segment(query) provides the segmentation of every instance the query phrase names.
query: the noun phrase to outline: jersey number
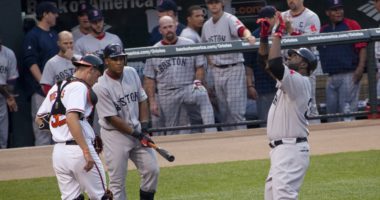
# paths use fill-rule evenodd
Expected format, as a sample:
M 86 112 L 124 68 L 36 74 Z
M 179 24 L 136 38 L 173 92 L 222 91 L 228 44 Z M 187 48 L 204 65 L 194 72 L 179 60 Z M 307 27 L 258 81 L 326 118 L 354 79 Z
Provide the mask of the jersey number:
M 60 116 L 62 116 L 61 114 L 57 114 L 52 116 L 53 118 L 51 122 L 51 126 L 54 128 L 56 128 L 62 126 L 66 124 L 66 119 L 64 119 L 60 120 Z

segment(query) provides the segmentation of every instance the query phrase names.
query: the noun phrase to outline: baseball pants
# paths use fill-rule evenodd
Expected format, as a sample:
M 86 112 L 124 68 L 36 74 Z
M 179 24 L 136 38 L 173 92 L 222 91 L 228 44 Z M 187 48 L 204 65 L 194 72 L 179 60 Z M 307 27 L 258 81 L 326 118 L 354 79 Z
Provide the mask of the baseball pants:
M 55 171 L 58 182 L 59 188 L 61 192 L 61 199 L 66 200 L 71 200 L 77 198 L 82 192 L 86 192 L 90 199 L 99 200 L 104 195 L 106 186 L 106 179 L 104 169 L 102 163 L 93 146 L 91 140 L 87 140 L 90 152 L 95 162 L 95 166 L 88 172 L 83 169 L 86 163 L 84 158 L 83 153 L 79 145 L 67 145 L 64 143 L 58 143 L 54 145 L 53 154 L 53 167 Z
M 283 144 L 278 146 L 271 150 L 270 155 L 270 160 L 271 164 L 270 169 L 268 176 L 266 180 L 265 189 L 265 200 L 290 199 L 294 200 L 298 199 L 298 194 L 308 167 L 309 165 L 309 146 L 307 142 L 300 142 L 302 143 L 290 144 Z
M 165 120 L 165 127 L 171 127 L 181 125 L 187 125 L 185 124 L 180 124 L 181 107 L 183 104 L 188 105 L 197 105 L 200 110 L 201 115 L 203 124 L 214 124 L 215 122 L 212 106 L 208 96 L 207 92 L 203 92 L 198 90 L 193 90 L 193 85 L 191 84 L 178 89 L 170 90 L 158 90 L 159 105 L 161 114 Z M 206 128 L 204 132 L 217 132 L 216 128 Z M 171 134 L 176 134 L 178 131 L 172 131 Z
M 225 68 L 211 67 L 213 77 L 216 96 L 218 103 L 218 107 L 220 115 L 220 119 L 222 123 L 234 123 L 241 122 L 245 121 L 245 116 L 247 100 L 247 92 L 246 81 L 245 68 L 242 62 L 238 64 Z M 240 129 L 246 129 L 245 125 L 240 126 L 221 127 L 224 131 Z
M 34 121 L 39 108 L 44 100 L 46 98 L 37 93 L 32 94 L 31 107 L 32 120 L 33 128 L 35 139 L 35 146 L 46 145 L 48 145 L 53 144 L 51 132 L 46 130 L 41 130 L 39 129 L 37 124 Z
M 0 97 L 0 135 L 0 149 L 4 149 L 7 148 L 8 138 L 8 128 L 9 126 L 8 113 L 6 100 L 1 94 Z
M 157 188 L 159 172 L 159 168 L 155 151 L 151 148 L 141 146 L 140 142 L 135 138 L 129 135 L 123 134 L 115 130 L 106 130 L 102 128 L 101 131 L 101 135 L 104 145 L 104 156 L 109 173 L 110 183 L 109 182 L 110 189 L 113 193 L 114 199 L 121 200 L 126 200 L 127 197 L 125 189 L 126 187 L 125 182 L 128 170 L 128 159 L 132 160 L 140 174 L 141 179 L 140 184 L 140 190 L 147 192 L 155 192 Z

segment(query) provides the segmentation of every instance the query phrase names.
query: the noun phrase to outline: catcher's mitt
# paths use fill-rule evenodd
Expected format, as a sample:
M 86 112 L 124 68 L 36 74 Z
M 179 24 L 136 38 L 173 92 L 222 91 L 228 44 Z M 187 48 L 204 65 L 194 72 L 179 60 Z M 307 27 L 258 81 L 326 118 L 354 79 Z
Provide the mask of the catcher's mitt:
M 50 115 L 48 114 L 40 118 L 42 121 L 41 125 L 40 123 L 38 128 L 41 130 L 50 130 L 49 125 L 49 123 Z
M 103 144 L 102 140 L 100 136 L 95 136 L 94 142 L 93 144 L 96 152 L 99 154 L 102 152 L 103 148 Z

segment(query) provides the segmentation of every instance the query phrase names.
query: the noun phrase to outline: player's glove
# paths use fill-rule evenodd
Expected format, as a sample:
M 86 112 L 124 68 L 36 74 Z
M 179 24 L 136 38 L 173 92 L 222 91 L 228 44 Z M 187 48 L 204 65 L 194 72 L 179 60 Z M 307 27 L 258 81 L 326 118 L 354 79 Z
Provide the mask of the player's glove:
M 274 31 L 273 35 L 278 37 L 281 38 L 284 34 L 286 30 L 286 26 L 285 21 L 284 21 L 280 12 L 276 12 L 276 16 L 278 20 L 278 21 L 274 30 Z
M 194 80 L 193 85 L 193 87 L 192 92 L 197 91 L 195 90 L 202 92 L 207 92 L 206 88 L 205 88 L 200 80 Z
M 265 39 L 269 39 L 268 38 L 270 34 L 270 25 L 269 21 L 265 18 L 260 18 L 258 19 L 257 19 L 256 23 L 260 25 L 260 38 L 261 40 Z
M 103 143 L 101 137 L 97 135 L 97 137 L 96 135 L 93 143 L 95 150 L 97 153 L 98 154 L 100 154 L 103 150 Z
M 141 122 L 141 132 L 145 134 L 149 134 L 149 136 L 152 136 L 152 132 L 149 131 L 150 125 L 150 123 L 145 121 L 143 122 Z
M 49 127 L 49 123 L 50 115 L 48 115 L 50 114 L 46 115 L 40 118 L 42 121 L 41 125 L 40 123 L 38 129 L 40 130 L 50 130 Z
M 151 142 L 149 143 L 154 143 L 149 136 L 136 130 L 135 129 L 131 135 L 139 140 L 142 145 L 142 146 L 147 147 L 149 147 L 148 143 Z

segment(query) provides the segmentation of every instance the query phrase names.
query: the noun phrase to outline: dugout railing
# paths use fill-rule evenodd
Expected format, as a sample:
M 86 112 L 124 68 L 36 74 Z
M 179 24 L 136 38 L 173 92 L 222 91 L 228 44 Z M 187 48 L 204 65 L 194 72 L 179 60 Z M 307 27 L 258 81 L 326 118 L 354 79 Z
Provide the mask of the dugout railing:
M 378 109 L 378 101 L 376 87 L 377 82 L 376 77 L 377 70 L 375 57 L 374 46 L 375 41 L 380 40 L 380 28 L 373 29 L 366 29 L 354 31 L 337 32 L 303 36 L 290 36 L 282 38 L 282 48 L 286 49 L 302 47 L 309 47 L 321 45 L 344 44 L 362 42 L 368 42 L 367 50 L 366 71 L 368 87 L 362 89 L 368 89 L 367 103 L 370 109 L 347 113 L 323 114 L 315 116 L 309 118 L 312 119 L 323 119 L 346 117 L 362 117 L 375 116 L 379 113 Z M 257 51 L 259 46 L 259 39 L 255 44 L 251 45 L 245 41 L 241 41 L 214 43 L 204 43 L 188 45 L 167 46 L 159 47 L 152 47 L 130 48 L 125 49 L 125 51 L 128 55 L 128 62 L 133 63 L 137 61 L 143 61 L 149 58 L 182 56 L 218 54 L 218 53 L 245 52 Z M 214 127 L 221 127 L 241 125 L 257 125 L 266 121 L 260 120 L 248 120 L 237 123 L 220 123 L 201 125 L 192 125 L 169 127 L 153 127 L 150 131 L 157 132 L 161 132 L 177 130 L 184 130 Z M 135 67 L 140 68 L 144 65 L 134 66 Z M 143 70 L 137 69 L 141 72 Z

